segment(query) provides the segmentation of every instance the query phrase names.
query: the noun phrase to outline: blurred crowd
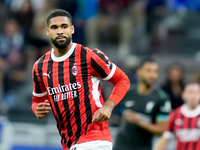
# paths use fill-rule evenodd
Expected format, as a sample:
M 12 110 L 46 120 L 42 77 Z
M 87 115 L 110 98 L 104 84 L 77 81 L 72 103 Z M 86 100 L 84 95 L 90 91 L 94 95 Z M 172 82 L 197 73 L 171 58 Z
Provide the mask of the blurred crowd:
M 75 26 L 75 33 L 73 36 L 73 41 L 79 43 L 92 49 L 96 47 L 107 53 L 111 60 L 120 66 L 129 76 L 132 83 L 136 83 L 136 77 L 134 71 L 141 57 L 157 54 L 166 54 L 170 53 L 175 54 L 180 54 L 179 52 L 187 54 L 196 51 L 195 45 L 199 46 L 200 32 L 196 32 L 197 27 L 200 26 L 200 22 L 196 18 L 200 16 L 200 0 L 0 0 L 0 92 L 0 115 L 8 115 L 11 110 L 30 111 L 32 93 L 32 87 L 31 70 L 34 62 L 51 48 L 50 42 L 46 34 L 46 17 L 53 9 L 58 8 L 64 9 L 70 12 L 73 17 L 73 23 Z M 166 68 L 166 78 L 162 86 L 165 91 L 169 93 L 172 101 L 172 107 L 175 108 L 183 103 L 180 95 L 184 86 L 184 79 L 185 71 L 183 65 L 176 63 Z M 106 99 L 109 92 L 109 85 L 101 84 L 107 89 L 103 91 Z M 200 82 L 200 75 L 198 71 L 194 77 L 196 81 Z M 188 27 L 187 19 L 191 19 L 192 24 Z M 190 17 L 191 13 L 194 18 L 193 21 Z M 193 48 L 187 49 L 191 44 Z M 192 43 L 186 43 L 191 41 Z

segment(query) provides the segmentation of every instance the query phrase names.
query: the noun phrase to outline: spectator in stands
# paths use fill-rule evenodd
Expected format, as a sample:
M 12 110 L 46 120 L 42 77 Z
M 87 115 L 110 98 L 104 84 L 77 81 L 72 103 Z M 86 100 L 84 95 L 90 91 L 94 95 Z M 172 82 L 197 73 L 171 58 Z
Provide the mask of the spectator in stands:
M 120 20 L 122 15 L 127 9 L 130 3 L 130 1 L 128 0 L 100 0 L 99 3 L 99 13 L 97 27 L 98 31 L 97 32 L 100 44 L 101 43 L 112 43 L 116 44 L 119 40 L 119 20 Z
M 53 0 L 48 0 L 50 1 L 45 0 L 45 2 L 44 2 L 41 10 L 36 13 L 34 18 L 33 23 L 30 34 L 30 41 L 29 46 L 31 46 L 31 52 L 30 52 L 35 58 L 32 60 L 34 61 L 38 59 L 40 57 L 47 51 L 48 51 L 50 47 L 49 46 L 50 44 L 46 35 L 46 25 L 45 21 L 46 17 L 53 9 L 55 4 Z
M 46 31 L 45 33 L 46 29 L 45 18 L 49 13 L 50 12 L 53 10 L 55 4 L 53 0 L 45 0 L 42 6 L 42 9 L 38 11 L 35 15 L 33 22 L 32 30 L 31 35 L 32 33 L 34 37 L 35 36 L 39 37 L 43 39 L 47 39 L 48 41 L 48 39 L 46 35 Z
M 169 0 L 168 2 L 167 0 L 168 7 L 170 10 L 177 11 L 181 10 L 185 9 L 183 10 L 196 11 L 200 11 L 200 1 L 198 0 Z
M 24 37 L 15 19 L 10 19 L 5 23 L 4 33 L 0 34 L 0 56 L 6 61 L 9 66 L 9 68 L 15 68 L 18 66 L 19 68 L 22 64 L 22 59 L 21 55 L 23 50 L 24 38 Z
M 0 27 L 0 31 L 1 33 L 4 29 L 4 24 L 6 21 L 8 17 L 9 13 L 8 9 L 6 8 L 2 2 L 0 2 L 0 21 L 1 19 Z
M 149 45 L 148 50 L 149 48 L 149 54 L 151 54 L 158 53 L 161 49 L 162 48 L 165 37 L 165 29 L 161 27 L 162 23 L 164 20 L 167 13 L 166 7 L 165 0 L 148 0 L 148 2 L 146 10 L 146 15 L 147 23 L 146 21 L 147 32 L 150 39 L 149 40 Z
M 147 52 L 147 46 L 148 42 L 147 42 L 146 25 L 146 16 L 145 11 L 146 13 L 147 2 L 146 0 L 142 0 L 138 1 L 139 0 L 134 0 L 129 7 L 129 9 L 126 15 L 123 16 L 123 18 L 120 22 L 120 45 L 121 54 L 123 54 L 127 46 L 127 54 L 131 53 L 138 56 L 144 56 Z
M 93 42 L 96 38 L 96 35 L 94 30 L 96 29 L 96 21 L 97 20 L 93 19 L 96 15 L 98 10 L 98 0 L 68 0 L 64 1 L 57 1 L 57 4 L 58 8 L 63 9 L 67 11 L 72 15 L 73 19 L 73 24 L 74 24 L 76 28 L 75 29 L 76 31 L 73 36 L 73 41 L 81 44 L 86 45 L 86 41 L 87 43 L 87 45 L 92 46 L 90 45 L 94 46 Z M 85 38 L 86 37 L 88 38 Z
M 26 68 L 26 60 L 24 48 L 24 37 L 15 19 L 10 18 L 5 24 L 4 32 L 0 35 L 0 57 L 1 57 L 4 64 L 3 69 L 3 88 L 3 92 L 5 97 L 3 98 L 6 102 L 9 99 L 9 103 L 14 101 L 14 100 L 9 98 L 7 100 L 7 96 L 11 96 L 16 97 L 16 95 L 14 95 L 14 91 L 19 88 L 20 84 L 24 81 L 25 77 L 24 76 L 24 71 Z
M 98 0 L 77 0 L 77 6 L 76 11 L 74 15 L 74 24 L 76 28 L 76 31 L 74 35 L 73 36 L 74 41 L 81 44 L 86 45 L 86 42 L 90 43 L 90 40 L 92 40 L 96 38 L 96 36 L 94 32 L 94 29 L 96 25 L 95 19 L 93 20 L 97 14 L 98 8 Z
M 19 10 L 16 11 L 15 16 L 16 19 L 23 32 L 25 36 L 25 40 L 28 40 L 29 38 L 29 36 L 30 32 L 29 34 L 33 21 L 34 17 L 34 13 L 30 0 L 25 0 L 22 4 Z
M 170 65 L 167 71 L 167 78 L 165 82 L 162 87 L 168 94 L 170 97 L 172 109 L 174 109 L 182 105 L 183 104 L 183 100 L 182 99 L 181 94 L 184 88 L 184 82 L 183 71 L 183 67 L 179 64 L 174 64 Z
M 57 8 L 63 9 L 67 11 L 72 15 L 70 16 L 74 16 L 75 13 L 77 9 L 78 1 L 79 0 L 67 0 L 63 1 L 61 0 L 57 0 L 56 4 Z M 82 4 L 84 4 L 83 2 Z

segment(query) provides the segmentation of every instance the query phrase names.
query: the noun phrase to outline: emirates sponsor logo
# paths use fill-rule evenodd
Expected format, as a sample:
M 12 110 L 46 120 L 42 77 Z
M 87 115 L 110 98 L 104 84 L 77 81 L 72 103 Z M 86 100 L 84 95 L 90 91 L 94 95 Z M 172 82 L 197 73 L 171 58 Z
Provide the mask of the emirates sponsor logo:
M 194 142 L 198 141 L 199 137 L 200 137 L 200 133 L 199 129 L 195 128 L 193 129 L 180 129 L 176 131 L 176 133 L 178 137 L 181 142 L 188 142 L 193 141 Z
M 73 75 L 76 76 L 78 73 L 78 67 L 74 65 L 72 68 L 72 70 L 71 70 Z
M 54 102 L 55 101 L 66 100 L 68 99 L 77 97 L 77 90 L 81 88 L 82 87 L 80 83 L 81 82 L 76 82 L 78 83 L 71 83 L 64 85 L 60 85 L 60 83 L 58 87 L 52 87 L 54 88 L 48 87 L 47 86 L 47 90 L 49 95 L 53 95 Z

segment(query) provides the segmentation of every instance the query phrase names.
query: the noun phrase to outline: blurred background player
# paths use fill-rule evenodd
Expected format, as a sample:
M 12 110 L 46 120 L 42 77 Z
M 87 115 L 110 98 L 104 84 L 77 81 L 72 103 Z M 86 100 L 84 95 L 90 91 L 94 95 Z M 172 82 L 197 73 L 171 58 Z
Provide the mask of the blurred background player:
M 113 150 L 128 150 L 132 149 L 139 150 L 152 150 L 152 139 L 153 135 L 162 135 L 166 127 L 167 117 L 168 119 L 168 114 L 171 110 L 170 101 L 168 97 L 164 91 L 160 88 L 155 88 L 154 85 L 155 80 L 159 77 L 158 69 L 159 70 L 158 64 L 151 58 L 147 58 L 142 61 L 137 70 L 138 80 L 138 85 L 131 85 L 130 89 L 127 93 L 122 102 L 122 108 L 123 114 L 122 119 L 124 123 L 121 124 L 121 127 L 113 148 Z
M 200 104 L 199 106 L 200 98 L 200 87 L 198 83 L 190 83 L 188 84 L 187 84 L 183 92 L 182 93 L 182 97 L 185 103 L 185 104 L 170 112 L 167 129 L 157 143 L 154 149 L 155 150 L 164 150 L 169 140 L 173 138 L 175 134 L 176 142 L 176 150 L 199 150 L 200 148 Z

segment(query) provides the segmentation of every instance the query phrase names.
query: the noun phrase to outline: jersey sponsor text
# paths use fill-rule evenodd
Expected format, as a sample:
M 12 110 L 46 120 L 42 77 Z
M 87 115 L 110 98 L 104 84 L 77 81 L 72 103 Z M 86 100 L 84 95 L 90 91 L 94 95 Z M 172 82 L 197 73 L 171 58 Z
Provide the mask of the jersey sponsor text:
M 200 136 L 200 130 L 196 128 L 194 129 L 180 129 L 176 131 L 176 133 L 179 138 L 181 142 L 187 142 L 191 141 L 195 142 L 198 141 L 198 140 Z

